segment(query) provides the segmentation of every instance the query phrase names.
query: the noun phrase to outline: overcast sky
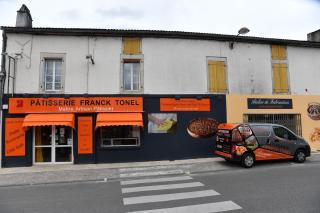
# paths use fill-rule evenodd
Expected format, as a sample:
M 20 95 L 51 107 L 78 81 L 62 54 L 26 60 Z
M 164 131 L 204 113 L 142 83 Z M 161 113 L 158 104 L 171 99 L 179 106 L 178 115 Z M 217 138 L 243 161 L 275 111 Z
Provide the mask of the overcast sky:
M 84 1 L 80 0 L 0 0 L 0 26 L 15 26 L 16 12 L 24 2 L 30 10 L 33 20 L 33 27 L 62 27 L 93 28 L 118 29 L 136 29 L 181 31 L 215 33 L 222 34 L 236 34 L 239 28 L 246 26 L 251 30 L 247 35 L 260 37 L 294 39 L 299 40 L 306 40 L 307 34 L 316 30 L 320 29 L 320 0 L 88 0 Z

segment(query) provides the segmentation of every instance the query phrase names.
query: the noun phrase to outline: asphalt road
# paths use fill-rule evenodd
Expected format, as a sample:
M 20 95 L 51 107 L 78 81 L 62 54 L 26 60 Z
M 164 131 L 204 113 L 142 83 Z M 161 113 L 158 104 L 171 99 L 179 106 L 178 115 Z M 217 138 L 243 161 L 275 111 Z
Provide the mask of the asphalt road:
M 230 212 L 261 213 L 320 213 L 320 161 L 309 161 L 304 164 L 295 164 L 290 162 L 260 163 L 251 169 L 239 169 L 237 165 L 229 165 L 231 169 L 206 173 L 171 175 L 157 175 L 146 177 L 142 176 L 146 171 L 137 170 L 141 175 L 124 179 L 104 182 L 98 182 L 25 186 L 7 187 L 0 187 L 0 213 L 41 213 L 45 212 L 50 213 L 62 212 L 93 213 L 99 212 L 110 213 L 138 212 L 157 213 L 180 213 Z

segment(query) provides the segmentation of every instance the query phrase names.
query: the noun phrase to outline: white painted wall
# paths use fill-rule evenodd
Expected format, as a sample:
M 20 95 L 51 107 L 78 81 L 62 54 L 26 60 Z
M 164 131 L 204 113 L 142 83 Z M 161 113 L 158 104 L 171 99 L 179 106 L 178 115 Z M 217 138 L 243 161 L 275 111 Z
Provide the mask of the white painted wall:
M 230 94 L 272 94 L 272 73 L 270 45 L 239 43 L 234 43 L 234 49 L 229 49 L 228 42 L 224 42 L 201 40 L 142 38 L 142 50 L 144 57 L 144 93 L 149 94 L 207 94 L 207 59 L 214 58 L 226 58 L 227 62 L 228 84 Z M 17 60 L 16 93 L 39 93 L 40 73 L 40 53 L 66 53 L 66 60 L 65 94 L 82 94 L 87 92 L 87 72 L 89 67 L 88 90 L 90 94 L 120 94 L 121 38 L 60 36 L 36 36 L 16 34 L 8 34 L 7 52 L 13 57 L 17 53 L 23 52 L 23 57 Z M 317 85 L 320 78 L 320 48 L 287 47 L 291 90 L 293 94 L 304 94 L 307 87 L 310 94 L 319 95 L 320 89 Z M 85 56 L 92 53 L 96 65 L 88 64 Z
M 320 89 L 319 85 L 320 81 L 320 48 L 311 48 L 291 47 L 287 47 L 288 61 L 289 72 L 291 89 L 291 94 L 305 94 L 305 89 L 307 89 L 309 94 L 320 95 Z

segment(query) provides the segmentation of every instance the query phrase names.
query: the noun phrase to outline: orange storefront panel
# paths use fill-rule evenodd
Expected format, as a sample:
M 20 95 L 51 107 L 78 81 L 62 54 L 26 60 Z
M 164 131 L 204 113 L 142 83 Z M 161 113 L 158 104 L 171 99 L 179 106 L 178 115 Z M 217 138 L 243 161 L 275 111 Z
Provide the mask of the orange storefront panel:
M 160 98 L 160 111 L 205 111 L 209 112 L 210 110 L 210 99 L 208 98 L 201 99 L 191 98 L 183 98 L 179 99 L 171 98 Z
M 143 112 L 143 101 L 142 97 L 72 97 L 68 98 L 9 98 L 9 113 L 79 113 L 102 112 Z
M 93 122 L 92 117 L 84 116 L 82 117 L 78 117 L 78 154 L 92 154 L 93 152 L 93 141 L 92 139 L 93 135 L 92 128 Z
M 6 118 L 5 121 L 5 155 L 6 157 L 17 156 L 25 156 L 25 132 L 23 127 L 22 126 L 24 118 Z

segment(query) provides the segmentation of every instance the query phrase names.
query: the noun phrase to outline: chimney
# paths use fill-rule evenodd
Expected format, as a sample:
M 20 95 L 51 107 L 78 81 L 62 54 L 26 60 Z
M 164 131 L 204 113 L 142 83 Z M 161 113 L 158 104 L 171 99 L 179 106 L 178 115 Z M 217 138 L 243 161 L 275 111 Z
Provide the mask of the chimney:
M 32 18 L 29 10 L 26 5 L 23 4 L 20 9 L 20 10 L 17 11 L 16 22 L 16 27 L 25 27 L 32 28 Z
M 320 30 L 318 30 L 313 32 L 312 32 L 308 34 L 307 35 L 307 40 L 309 41 L 316 42 L 320 42 Z

